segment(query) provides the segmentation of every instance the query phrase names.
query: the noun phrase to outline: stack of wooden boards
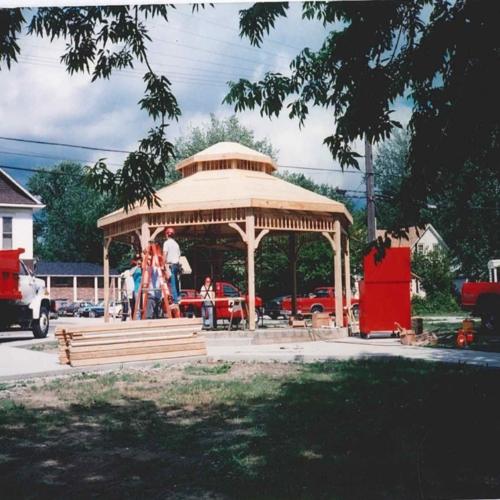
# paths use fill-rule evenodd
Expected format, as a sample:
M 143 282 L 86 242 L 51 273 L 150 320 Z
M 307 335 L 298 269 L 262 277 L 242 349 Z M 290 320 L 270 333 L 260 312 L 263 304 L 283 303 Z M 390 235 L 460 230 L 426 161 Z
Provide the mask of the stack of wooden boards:
M 173 319 L 119 322 L 95 326 L 76 325 L 58 327 L 55 332 L 55 336 L 59 341 L 59 357 L 61 364 L 70 364 L 75 367 L 102 365 L 138 361 L 144 361 L 199 356 L 203 356 L 207 354 L 205 338 L 197 335 L 202 327 L 202 318 L 174 318 Z

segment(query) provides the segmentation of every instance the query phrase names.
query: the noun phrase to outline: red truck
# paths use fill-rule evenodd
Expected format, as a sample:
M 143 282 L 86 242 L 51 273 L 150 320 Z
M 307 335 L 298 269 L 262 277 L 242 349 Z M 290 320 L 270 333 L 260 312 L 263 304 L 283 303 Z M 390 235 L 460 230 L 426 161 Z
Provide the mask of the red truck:
M 297 312 L 303 315 L 307 315 L 315 313 L 335 313 L 335 287 L 317 287 L 309 296 L 297 298 Z M 287 297 L 282 300 L 282 309 L 281 313 L 286 316 L 292 315 L 292 308 L 291 297 Z M 359 307 L 358 305 L 359 299 L 351 299 L 351 303 L 353 307 L 353 314 L 357 318 Z M 343 306 L 345 307 L 346 303 L 344 297 Z
M 233 324 L 236 325 L 240 323 L 242 318 L 246 317 L 245 306 L 240 310 L 238 306 L 239 302 L 237 299 L 244 298 L 248 305 L 248 296 L 241 294 L 239 290 L 232 284 L 224 282 L 217 282 L 215 285 L 215 293 L 216 299 L 228 299 L 216 301 L 215 310 L 217 319 L 230 319 L 232 314 L 233 320 Z M 200 294 L 195 290 L 189 289 L 181 290 L 181 312 L 184 314 L 191 314 L 200 317 L 202 302 Z M 258 323 L 262 315 L 262 307 L 263 303 L 261 297 L 255 297 L 255 322 Z
M 490 331 L 500 331 L 500 282 L 498 282 L 499 274 L 498 270 L 500 267 L 500 260 L 493 260 L 488 263 L 490 278 L 490 282 L 467 282 L 463 284 L 461 291 L 461 306 L 462 310 L 470 312 L 472 316 L 481 317 L 483 329 Z
M 8 250 L 0 250 L 0 331 L 6 330 L 14 325 L 19 325 L 22 330 L 32 330 L 34 338 L 45 338 L 49 330 L 49 317 L 51 309 L 50 295 L 44 281 L 35 277 L 34 272 L 30 271 L 20 257 L 24 252 L 24 248 Z

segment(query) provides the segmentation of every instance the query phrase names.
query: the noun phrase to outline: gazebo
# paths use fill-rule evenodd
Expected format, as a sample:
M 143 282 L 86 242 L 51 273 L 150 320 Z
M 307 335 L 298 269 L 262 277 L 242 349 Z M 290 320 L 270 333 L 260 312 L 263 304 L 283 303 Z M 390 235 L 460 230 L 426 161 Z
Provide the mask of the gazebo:
M 109 267 L 108 252 L 111 241 L 144 247 L 168 226 L 176 227 L 177 239 L 192 238 L 216 228 L 218 237 L 233 237 L 239 234 L 246 247 L 246 261 L 247 265 L 249 326 L 250 330 L 255 330 L 255 252 L 264 235 L 288 235 L 290 243 L 291 267 L 293 285 L 292 304 L 296 299 L 296 256 L 293 257 L 297 233 L 321 233 L 330 243 L 333 249 L 334 280 L 336 304 L 336 318 L 343 318 L 342 301 L 344 295 L 348 307 L 351 303 L 350 286 L 349 243 L 347 229 L 353 219 L 343 204 L 280 179 L 271 174 L 277 170 L 275 162 L 268 156 L 236 143 L 222 142 L 208 148 L 177 164 L 176 169 L 183 176 L 180 180 L 157 191 L 159 205 L 149 209 L 146 204 L 137 204 L 127 211 L 120 209 L 99 219 L 97 224 L 104 232 L 105 301 L 109 299 Z M 345 295 L 343 291 L 342 267 L 342 254 L 344 261 Z

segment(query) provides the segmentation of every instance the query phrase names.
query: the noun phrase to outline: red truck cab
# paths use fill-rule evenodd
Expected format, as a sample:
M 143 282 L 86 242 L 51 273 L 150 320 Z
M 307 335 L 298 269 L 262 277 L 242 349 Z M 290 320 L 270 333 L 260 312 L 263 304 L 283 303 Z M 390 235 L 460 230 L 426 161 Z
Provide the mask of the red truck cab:
M 309 296 L 297 298 L 297 312 L 303 315 L 307 315 L 317 313 L 335 313 L 335 287 L 324 286 L 315 288 L 313 292 Z M 292 309 L 292 301 L 291 297 L 283 298 L 282 305 L 282 309 L 281 313 L 286 316 L 291 315 Z M 357 315 L 358 299 L 351 299 L 354 314 Z M 344 296 L 343 303 L 344 308 L 346 305 L 346 301 Z
M 498 280 L 500 276 L 500 260 L 492 260 L 488 263 L 490 282 L 467 282 L 463 284 L 461 291 L 461 306 L 462 310 L 470 312 L 472 316 L 481 317 L 482 325 L 485 330 L 494 331 L 492 330 L 500 331 L 500 283 Z
M 224 300 L 216 300 L 215 311 L 217 319 L 228 320 L 232 318 L 235 325 L 240 322 L 242 318 L 246 318 L 246 309 L 245 304 L 248 304 L 248 295 L 241 294 L 239 290 L 232 284 L 225 282 L 217 282 L 215 285 L 215 298 Z M 181 290 L 181 312 L 189 314 L 190 313 L 196 316 L 201 316 L 201 310 L 202 302 L 201 297 L 198 291 L 191 289 Z M 255 297 L 255 320 L 257 324 L 262 315 L 262 308 L 263 302 L 260 297 Z

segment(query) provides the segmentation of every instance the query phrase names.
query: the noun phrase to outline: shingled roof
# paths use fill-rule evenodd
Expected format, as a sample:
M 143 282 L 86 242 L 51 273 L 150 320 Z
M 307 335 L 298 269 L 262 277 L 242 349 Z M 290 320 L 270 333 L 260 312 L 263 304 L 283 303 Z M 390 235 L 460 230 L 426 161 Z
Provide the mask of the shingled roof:
M 43 208 L 43 205 L 33 196 L 4 171 L 5 170 L 0 169 L 0 205 L 31 205 L 38 208 Z
M 64 263 L 38 262 L 37 267 L 36 274 L 41 277 L 52 276 L 69 276 L 92 277 L 104 277 L 104 271 L 103 266 L 97 264 L 85 263 Z M 110 269 L 110 275 L 115 276 L 120 275 L 115 269 Z

